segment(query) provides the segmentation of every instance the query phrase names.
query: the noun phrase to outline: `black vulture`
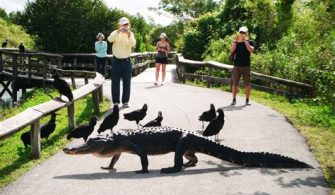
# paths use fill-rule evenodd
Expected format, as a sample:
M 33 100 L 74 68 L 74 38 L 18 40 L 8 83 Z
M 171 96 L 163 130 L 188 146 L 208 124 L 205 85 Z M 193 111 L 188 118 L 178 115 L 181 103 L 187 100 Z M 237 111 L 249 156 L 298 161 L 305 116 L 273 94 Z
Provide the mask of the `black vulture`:
M 51 133 L 53 133 L 56 127 L 56 113 L 52 113 L 51 115 L 51 119 L 46 123 L 41 126 L 40 130 L 41 134 L 41 138 L 47 138 L 48 140 L 48 136 L 49 137 Z
M 47 138 L 49 137 L 51 133 L 53 133 L 56 127 L 56 113 L 52 113 L 51 115 L 51 119 L 46 123 L 41 126 L 40 128 L 41 138 Z M 28 147 L 26 146 L 31 145 L 31 141 L 30 132 L 26 132 L 21 135 L 21 139 L 25 147 Z
M 67 139 L 74 138 L 83 138 L 86 143 L 88 137 L 93 131 L 98 119 L 97 117 L 92 117 L 90 120 L 89 124 L 82 125 L 76 128 L 67 135 Z
M 199 121 L 202 121 L 202 129 L 204 129 L 204 122 L 209 122 L 213 120 L 216 116 L 216 112 L 215 109 L 214 104 L 210 104 L 210 110 L 206 111 L 203 112 L 199 117 Z
M 7 39 L 3 41 L 2 44 L 2 48 L 6 48 L 7 47 L 7 43 L 8 43 Z
M 23 143 L 25 148 L 27 148 L 29 144 L 30 145 L 31 145 L 31 141 L 30 132 L 28 132 L 30 131 L 26 132 L 22 134 L 21 135 L 21 139 Z
M 215 140 L 218 140 L 218 134 L 222 128 L 224 124 L 224 113 L 222 109 L 218 109 L 217 112 L 218 112 L 218 116 L 211 121 L 208 125 L 203 133 L 204 136 L 211 136 L 215 135 Z
M 161 123 L 163 119 L 162 114 L 162 113 L 160 110 L 158 113 L 158 116 L 153 120 L 144 125 L 143 127 L 150 127 L 157 126 L 161 126 Z
M 53 76 L 52 76 L 54 79 L 53 86 L 57 89 L 60 94 L 60 98 L 62 94 L 63 95 L 67 97 L 69 101 L 72 101 L 73 99 L 73 95 L 69 85 L 59 74 L 56 69 L 53 72 Z
M 112 108 L 112 113 L 107 116 L 103 121 L 100 126 L 98 130 L 98 134 L 105 131 L 106 129 L 110 129 L 112 134 L 113 132 L 113 127 L 116 126 L 119 120 L 119 109 L 118 105 L 114 105 L 113 110 Z
M 23 53 L 25 52 L 25 48 L 22 42 L 19 46 L 19 51 Z
M 137 127 L 138 129 L 139 121 L 144 120 L 142 119 L 146 116 L 146 112 L 148 108 L 147 105 L 148 104 L 144 104 L 142 108 L 131 112 L 129 113 L 125 113 L 124 115 L 124 119 L 131 121 L 136 121 Z

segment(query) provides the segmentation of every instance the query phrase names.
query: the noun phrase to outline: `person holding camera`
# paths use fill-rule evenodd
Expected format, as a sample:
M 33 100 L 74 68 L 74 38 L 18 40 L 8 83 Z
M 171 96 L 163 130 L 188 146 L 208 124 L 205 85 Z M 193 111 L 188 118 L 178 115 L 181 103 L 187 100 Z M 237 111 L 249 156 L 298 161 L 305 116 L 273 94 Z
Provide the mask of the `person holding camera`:
M 250 54 L 254 52 L 254 45 L 253 41 L 248 40 L 248 28 L 243 26 L 244 27 L 239 28 L 239 32 L 235 37 L 230 49 L 230 51 L 234 56 L 234 64 L 232 78 L 233 85 L 232 86 L 232 91 L 233 99 L 231 105 L 235 105 L 236 103 L 236 95 L 238 90 L 239 82 L 241 75 L 243 76 L 243 79 L 245 87 L 246 105 L 251 105 L 249 104 L 250 90 L 251 90 L 250 83 L 250 73 L 251 75 L 250 66 Z
M 160 66 L 162 67 L 162 86 L 163 84 L 165 79 L 166 71 L 166 65 L 168 62 L 168 54 L 170 51 L 170 46 L 167 40 L 167 36 L 165 33 L 161 33 L 160 35 L 160 39 L 161 39 L 156 45 L 157 56 L 155 62 L 156 72 L 155 76 L 156 80 L 154 84 L 154 85 L 158 85 L 159 81 L 158 83 L 159 76 Z
M 104 42 L 105 37 L 102 33 L 98 33 L 98 34 L 96 37 L 97 41 L 95 43 L 96 58 L 97 70 L 101 75 L 105 76 L 105 67 L 107 52 L 107 44 L 105 40 Z
M 119 19 L 119 26 L 118 30 L 115 30 L 109 35 L 108 40 L 111 43 L 113 43 L 112 50 L 113 55 L 112 62 L 111 74 L 112 86 L 112 100 L 114 105 L 120 104 L 120 82 L 122 78 L 123 86 L 122 100 L 123 106 L 121 107 L 129 107 L 128 102 L 129 104 L 131 86 L 132 68 L 130 57 L 132 51 L 132 47 L 136 46 L 136 41 L 134 37 L 134 33 L 130 29 L 130 22 L 128 18 L 124 17 Z

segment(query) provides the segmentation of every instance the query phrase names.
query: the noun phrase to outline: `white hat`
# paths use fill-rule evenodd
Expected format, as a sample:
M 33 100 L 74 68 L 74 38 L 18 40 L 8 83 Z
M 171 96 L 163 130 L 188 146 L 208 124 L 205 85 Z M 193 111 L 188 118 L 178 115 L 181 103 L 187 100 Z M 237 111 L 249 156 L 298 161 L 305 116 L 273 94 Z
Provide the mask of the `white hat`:
M 159 37 L 161 38 L 166 37 L 168 36 L 164 33 L 161 33 Z
M 239 28 L 239 32 L 248 32 L 248 28 L 244 26 L 243 26 Z
M 102 39 L 105 39 L 105 35 L 104 37 L 103 33 L 98 33 L 96 37 L 97 40 L 101 35 Z
M 127 17 L 123 17 L 119 19 L 119 25 L 123 25 L 128 24 L 130 23 L 128 18 Z

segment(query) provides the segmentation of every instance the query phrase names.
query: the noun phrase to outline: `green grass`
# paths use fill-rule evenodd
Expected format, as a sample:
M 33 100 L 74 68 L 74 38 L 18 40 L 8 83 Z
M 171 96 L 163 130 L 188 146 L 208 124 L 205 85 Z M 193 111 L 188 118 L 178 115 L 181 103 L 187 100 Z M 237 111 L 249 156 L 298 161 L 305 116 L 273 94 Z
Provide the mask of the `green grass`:
M 0 142 L 0 188 L 1 188 L 14 181 L 25 173 L 30 170 L 38 164 L 43 162 L 49 157 L 61 150 L 68 142 L 64 136 L 69 132 L 67 125 L 67 109 L 65 108 L 57 112 L 56 124 L 57 124 L 55 132 L 50 136 L 48 140 L 42 138 L 41 145 L 41 158 L 37 160 L 33 160 L 31 157 L 31 152 L 30 148 L 26 150 L 23 145 L 20 138 L 22 133 L 28 131 L 30 127 L 28 127 L 15 134 L 9 138 Z M 50 100 L 50 97 L 44 94 L 42 90 L 33 90 L 25 95 L 27 99 L 20 107 L 12 109 L 4 109 L 0 110 L 3 116 L 0 120 L 3 120 L 17 114 L 30 107 Z M 77 125 L 88 122 L 88 121 L 93 114 L 93 109 L 92 98 L 91 95 L 74 103 L 75 107 L 76 121 Z M 106 112 L 110 106 L 109 102 L 105 100 L 100 106 L 101 113 Z M 42 124 L 49 120 L 49 116 L 42 119 L 41 124 Z M 51 94 L 53 97 L 58 96 L 58 93 L 52 92 Z
M 311 150 L 321 165 L 325 178 L 333 190 L 333 194 L 335 194 L 335 121 L 334 112 L 332 108 L 328 106 L 325 106 L 310 99 L 291 100 L 291 101 L 284 97 L 255 90 L 252 90 L 251 95 L 251 99 L 257 102 L 276 110 L 288 118 L 288 119 L 293 125 L 306 139 Z M 195 82 L 187 81 L 186 84 L 198 86 L 202 87 L 206 87 L 206 84 L 198 81 Z M 230 93 L 230 88 L 226 86 L 222 87 L 217 85 L 217 87 L 213 87 L 213 89 L 229 91 Z M 239 95 L 244 96 L 244 90 L 240 89 Z
M 25 32 L 22 26 L 16 25 L 8 22 L 1 18 L 0 19 L 0 42 L 1 42 L 6 39 L 8 40 L 8 44 L 7 46 L 8 48 L 12 47 L 16 48 L 18 47 L 20 43 L 24 43 L 24 44 L 27 49 L 31 49 L 35 47 L 34 38 Z

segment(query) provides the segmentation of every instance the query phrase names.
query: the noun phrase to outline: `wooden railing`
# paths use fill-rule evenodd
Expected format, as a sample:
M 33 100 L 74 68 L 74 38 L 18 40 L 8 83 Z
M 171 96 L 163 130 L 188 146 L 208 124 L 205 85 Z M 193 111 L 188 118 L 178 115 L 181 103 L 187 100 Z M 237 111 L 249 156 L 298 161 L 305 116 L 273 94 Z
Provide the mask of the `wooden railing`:
M 102 82 L 105 80 L 103 76 L 94 72 L 96 65 L 95 54 L 53 54 L 34 52 L 29 52 L 21 53 L 14 49 L 0 49 L 0 76 L 4 77 L 6 76 L 9 81 L 13 82 L 16 91 L 18 87 L 16 83 L 17 79 L 27 77 L 28 83 L 31 83 L 35 78 L 43 79 L 43 88 L 48 84 L 52 84 L 51 74 L 51 70 L 56 68 L 62 76 L 69 76 L 71 79 L 73 91 L 74 98 L 73 102 L 61 102 L 54 100 L 32 107 L 11 118 L 4 121 L 0 122 L 0 141 L 18 132 L 27 126 L 31 126 L 31 134 L 32 154 L 34 158 L 40 158 L 40 119 L 65 107 L 68 109 L 68 123 L 70 130 L 76 126 L 74 111 L 74 102 L 92 93 L 94 110 L 95 114 L 99 114 L 99 104 L 103 99 Z M 152 64 L 154 63 L 154 59 L 158 52 L 146 52 L 144 53 L 134 53 L 130 56 L 133 61 L 133 75 L 137 75 Z M 86 85 L 76 89 L 76 77 L 84 77 Z M 113 55 L 108 55 L 106 69 L 110 70 L 110 62 Z M 94 80 L 90 84 L 88 79 L 94 76 Z M 70 59 L 71 63 L 66 63 Z M 86 71 L 90 69 L 94 71 Z
M 40 119 L 57 111 L 61 109 L 66 107 L 68 112 L 68 125 L 70 129 L 75 128 L 76 126 L 74 103 L 78 100 L 92 94 L 93 106 L 95 114 L 99 114 L 99 103 L 102 96 L 102 85 L 104 80 L 105 80 L 103 76 L 98 73 L 93 73 L 97 75 L 92 81 L 83 86 L 78 89 L 73 91 L 74 100 L 71 102 L 65 102 L 54 100 L 49 101 L 33 107 L 29 108 L 15 116 L 1 122 L 0 123 L 0 140 L 5 139 L 14 134 L 18 132 L 22 129 L 29 125 L 31 126 L 30 135 L 31 133 L 31 138 L 32 154 L 35 159 L 40 157 L 41 144 L 40 143 Z
M 0 49 L 0 83 L 4 88 L 0 93 L 0 98 L 6 92 L 8 92 L 12 98 L 14 102 L 17 101 L 17 90 L 22 89 L 24 93 L 26 89 L 32 86 L 41 85 L 44 89 L 49 82 L 50 85 L 51 81 L 47 79 L 51 77 L 48 76 L 50 69 L 55 68 L 59 68 L 62 60 L 62 56 L 55 54 L 46 53 L 38 52 L 27 52 L 21 53 L 15 50 Z M 11 84 L 12 91 L 8 86 Z
M 23 53 L 19 52 L 17 49 L 5 48 L 0 48 L 0 83 L 3 87 L 3 89 L 0 93 L 0 99 L 6 91 L 8 92 L 14 102 L 18 101 L 17 93 L 21 88 L 23 93 L 25 93 L 27 88 L 36 87 L 40 87 L 45 88 L 52 83 L 51 74 L 51 70 L 56 68 L 61 72 L 63 77 L 67 76 L 71 78 L 73 88 L 76 89 L 75 81 L 75 77 L 84 77 L 86 84 L 91 72 L 96 72 L 96 58 L 94 53 L 77 53 L 55 54 L 33 51 L 27 51 Z M 130 58 L 134 62 L 132 67 L 134 76 L 142 72 L 148 67 L 154 63 L 157 52 L 146 52 L 142 53 L 132 53 Z M 108 55 L 106 59 L 106 71 L 108 74 L 102 76 L 109 77 L 111 66 L 112 55 Z M 174 52 L 170 56 L 170 60 L 174 62 Z
M 87 70 L 96 71 L 96 58 L 94 53 L 62 53 L 59 55 L 63 55 L 62 68 L 64 69 L 79 70 L 83 70 L 81 69 Z M 145 52 L 141 53 L 132 53 L 130 57 L 132 61 L 133 75 L 137 75 L 143 71 L 146 68 L 155 63 L 155 58 L 157 54 L 157 52 Z M 113 55 L 107 55 L 105 64 L 106 72 L 110 73 Z M 169 56 L 169 61 L 174 61 L 175 57 L 175 53 L 173 51 Z
M 188 79 L 198 79 L 207 82 L 207 87 L 211 87 L 211 84 L 218 83 L 224 85 L 232 85 L 231 74 L 234 66 L 213 61 L 203 62 L 185 59 L 181 54 L 177 54 L 177 73 L 180 81 L 184 82 Z M 280 78 L 266 75 L 259 73 L 251 71 L 251 84 L 252 88 L 271 93 L 282 95 L 288 97 L 294 97 L 313 96 L 313 86 L 311 85 L 295 81 Z M 201 75 L 187 72 L 187 67 L 207 68 L 207 75 Z M 229 76 L 224 78 L 218 77 L 213 76 L 213 70 L 222 70 L 227 71 Z M 263 82 L 265 83 L 261 85 L 259 81 Z

